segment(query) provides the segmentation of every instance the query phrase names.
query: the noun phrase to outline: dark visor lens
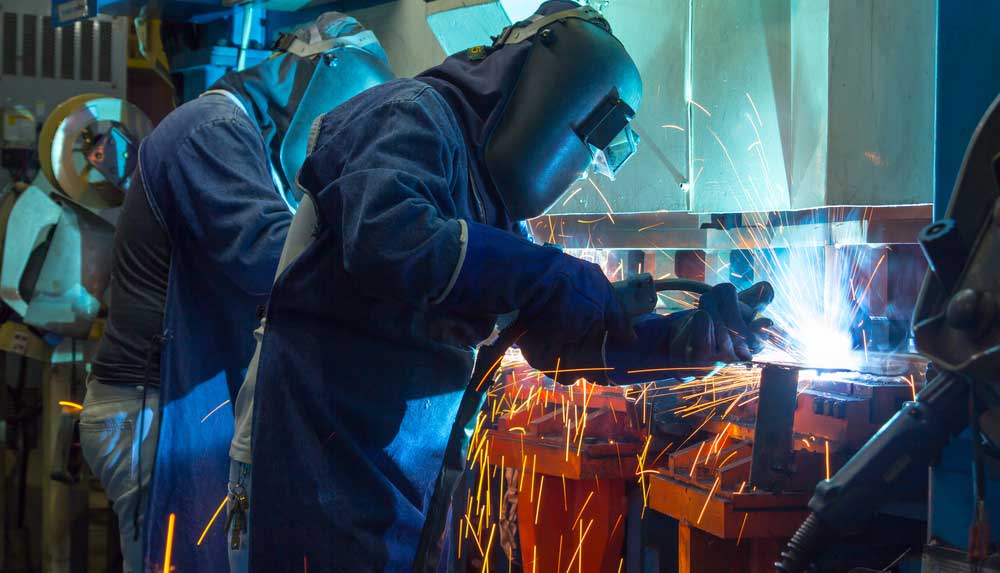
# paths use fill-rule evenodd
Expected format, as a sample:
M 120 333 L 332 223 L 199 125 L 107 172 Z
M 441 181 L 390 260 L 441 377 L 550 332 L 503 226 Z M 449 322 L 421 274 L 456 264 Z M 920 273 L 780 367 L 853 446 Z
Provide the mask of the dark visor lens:
M 627 123 L 616 136 L 602 149 L 592 148 L 594 155 L 593 166 L 595 171 L 604 175 L 613 181 L 620 169 L 636 152 L 639 138 Z

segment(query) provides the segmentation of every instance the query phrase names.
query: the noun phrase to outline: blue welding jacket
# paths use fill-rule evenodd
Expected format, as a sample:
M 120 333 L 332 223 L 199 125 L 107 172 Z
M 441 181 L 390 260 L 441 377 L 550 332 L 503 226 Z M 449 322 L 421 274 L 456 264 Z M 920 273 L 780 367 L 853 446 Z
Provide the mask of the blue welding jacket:
M 453 420 L 473 367 L 477 345 L 491 334 L 496 316 L 462 316 L 435 308 L 432 303 L 445 290 L 460 258 L 462 228 L 459 220 L 482 223 L 521 233 L 521 224 L 509 221 L 483 185 L 483 173 L 468 148 L 454 112 L 439 92 L 420 80 L 397 80 L 366 91 L 323 117 L 316 148 L 303 167 L 299 180 L 314 199 L 318 216 L 315 242 L 282 272 L 273 287 L 261 351 L 256 392 L 252 510 L 252 519 L 251 567 L 253 571 L 284 571 L 307 566 L 323 571 L 398 571 L 409 570 Z
M 211 95 L 189 102 L 168 115 L 142 144 L 139 153 L 142 187 L 131 192 L 146 192 L 151 209 L 170 239 L 171 251 L 160 366 L 161 424 L 144 530 L 147 572 L 162 569 L 169 514 L 176 514 L 172 560 L 178 571 L 224 571 L 228 567 L 224 528 L 212 527 L 199 547 L 198 538 L 226 493 L 229 442 L 233 432 L 232 407 L 217 408 L 235 397 L 254 346 L 255 310 L 265 303 L 292 215 L 273 183 L 264 141 L 252 118 L 225 96 Z
M 479 343 L 491 335 L 497 316 L 436 306 L 447 293 L 464 259 L 464 227 L 482 223 L 523 237 L 526 225 L 508 218 L 482 162 L 481 144 L 511 94 L 530 42 L 506 48 L 476 67 L 461 53 L 413 79 L 396 80 L 365 91 L 322 117 L 314 148 L 300 171 L 299 180 L 318 210 L 315 240 L 276 278 L 267 310 L 267 328 L 262 340 L 255 397 L 252 480 L 250 566 L 252 571 L 410 571 L 457 410 L 470 380 Z M 549 10 L 565 9 L 566 2 L 550 2 Z

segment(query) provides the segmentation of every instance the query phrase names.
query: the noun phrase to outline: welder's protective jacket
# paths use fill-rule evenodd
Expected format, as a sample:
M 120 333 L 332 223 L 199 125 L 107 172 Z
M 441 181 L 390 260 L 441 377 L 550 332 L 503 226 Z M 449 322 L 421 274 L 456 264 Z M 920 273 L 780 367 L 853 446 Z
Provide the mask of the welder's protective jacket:
M 496 316 L 464 316 L 434 307 L 449 287 L 463 254 L 463 225 L 479 223 L 521 233 L 521 226 L 508 220 L 483 182 L 482 169 L 467 145 L 455 113 L 439 92 L 419 80 L 397 80 L 365 92 L 323 117 L 314 151 L 304 165 L 298 181 L 313 197 L 319 213 L 315 241 L 278 276 L 273 287 L 261 350 L 256 397 L 253 474 L 251 568 L 255 572 L 299 570 L 306 561 L 311 571 L 402 571 L 410 567 L 450 429 L 473 367 L 477 345 L 491 334 Z
M 212 94 L 187 103 L 170 114 L 142 144 L 139 154 L 142 188 L 130 192 L 146 192 L 151 209 L 168 235 L 171 247 L 160 370 L 161 423 L 145 529 L 146 571 L 161 571 L 170 514 L 176 514 L 171 559 L 176 571 L 224 571 L 228 568 L 226 542 L 222 524 L 214 524 L 199 547 L 198 537 L 225 496 L 229 462 L 227 453 L 233 430 L 232 408 L 226 401 L 234 399 L 254 347 L 253 333 L 258 305 L 264 305 L 292 214 L 273 183 L 266 146 L 255 121 L 228 97 Z

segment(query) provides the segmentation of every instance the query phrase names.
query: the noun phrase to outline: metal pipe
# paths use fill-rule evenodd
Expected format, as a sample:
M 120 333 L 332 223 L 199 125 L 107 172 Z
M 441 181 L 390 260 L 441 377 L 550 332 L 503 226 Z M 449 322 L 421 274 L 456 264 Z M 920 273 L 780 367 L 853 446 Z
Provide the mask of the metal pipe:
M 253 14 L 254 10 L 253 3 L 247 3 L 242 6 L 243 10 L 243 20 L 241 34 L 241 39 L 236 67 L 236 71 L 241 71 L 245 68 L 246 56 L 249 42 L 250 32 L 252 25 Z

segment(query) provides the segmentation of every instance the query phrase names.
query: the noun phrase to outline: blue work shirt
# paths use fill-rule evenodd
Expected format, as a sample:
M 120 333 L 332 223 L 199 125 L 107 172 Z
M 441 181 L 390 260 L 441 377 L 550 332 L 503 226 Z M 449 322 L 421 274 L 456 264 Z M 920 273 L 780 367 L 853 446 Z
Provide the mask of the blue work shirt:
M 456 411 L 473 369 L 477 345 L 491 334 L 496 316 L 451 313 L 434 305 L 449 289 L 464 255 L 463 225 L 473 221 L 520 233 L 484 185 L 484 172 L 467 144 L 453 110 L 436 90 L 419 80 L 396 80 L 359 94 L 322 118 L 316 144 L 298 179 L 315 201 L 318 219 L 314 242 L 278 276 L 272 289 L 258 371 L 254 437 L 251 564 L 252 571 L 402 571 L 410 568 Z
M 255 345 L 252 333 L 257 321 L 257 308 L 265 303 L 292 214 L 273 183 L 265 144 L 254 121 L 232 101 L 221 95 L 209 95 L 185 104 L 169 114 L 141 144 L 139 157 L 142 187 L 132 192 L 145 192 L 155 216 L 169 236 L 171 248 L 160 370 L 161 424 L 145 530 L 147 570 L 162 569 L 170 513 L 175 515 L 172 562 L 178 571 L 225 571 L 228 566 L 223 522 L 210 529 L 199 546 L 199 537 L 227 493 L 228 449 L 233 432 L 232 407 L 225 402 L 234 399 Z

